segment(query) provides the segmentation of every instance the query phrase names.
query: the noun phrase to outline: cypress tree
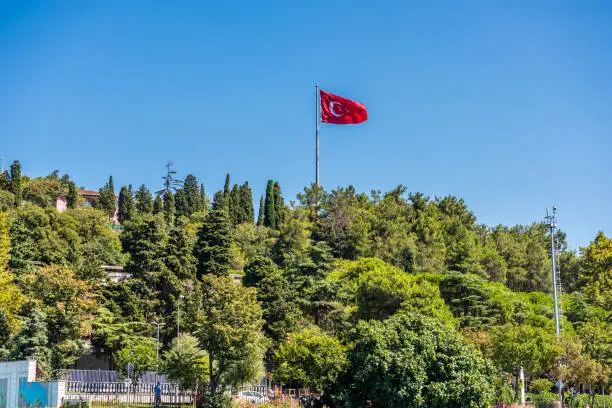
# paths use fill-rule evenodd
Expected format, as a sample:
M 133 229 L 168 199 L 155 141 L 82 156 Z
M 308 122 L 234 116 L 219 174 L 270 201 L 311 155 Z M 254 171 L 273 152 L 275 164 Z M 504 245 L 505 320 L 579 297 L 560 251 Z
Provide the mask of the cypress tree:
M 229 274 L 231 258 L 231 252 L 232 238 L 230 221 L 226 212 L 222 210 L 212 210 L 207 216 L 198 234 L 194 252 L 198 262 L 197 267 L 197 275 L 198 279 L 207 274 L 212 274 L 220 276 Z
M 263 193 L 260 197 L 260 201 L 258 214 L 258 218 L 257 225 L 259 226 L 263 226 L 264 224 L 264 198 Z
M 109 181 L 106 185 L 99 190 L 100 195 L 98 203 L 99 208 L 105 212 L 111 218 L 115 214 L 116 208 L 115 198 L 114 187 L 112 176 L 110 176 Z
M 161 195 L 158 194 L 155 199 L 153 203 L 153 207 L 152 210 L 153 214 L 158 214 L 162 212 L 164 207 L 163 201 L 162 200 Z
M 284 220 L 284 199 L 282 198 L 280 186 L 278 182 L 274 182 L 274 207 L 276 226 L 278 229 Z
M 77 189 L 75 183 L 71 181 L 68 185 L 67 204 L 68 208 L 74 209 L 76 206 L 78 199 Z
M 232 188 L 230 193 L 229 206 L 229 213 L 232 223 L 236 225 L 243 222 L 244 216 L 242 209 L 241 200 L 241 194 L 239 186 L 235 183 Z
M 153 200 L 152 195 L 143 183 L 140 187 L 135 194 L 135 207 L 140 215 L 149 214 L 153 212 Z
M 264 225 L 271 228 L 276 228 L 275 212 L 274 197 L 274 184 L 273 180 L 268 180 L 266 191 L 264 209 Z
M 224 186 L 224 190 L 223 191 L 226 196 L 229 196 L 230 194 L 230 174 L 228 173 L 227 172 Z
M 121 224 L 133 218 L 134 213 L 134 204 L 132 192 L 130 187 L 122 186 L 119 194 L 118 203 L 118 217 Z
M 174 221 L 175 211 L 175 202 L 173 194 L 170 190 L 165 190 L 163 198 L 163 211 L 165 220 L 168 225 L 172 225 Z
M 245 216 L 244 222 L 252 224 L 254 223 L 254 208 L 253 201 L 252 192 L 249 185 L 247 180 L 242 186 L 241 189 L 241 202 Z
M 16 207 L 20 205 L 22 200 L 21 171 L 21 166 L 20 161 L 16 160 L 10 165 L 11 179 L 11 191 L 15 197 L 15 205 Z

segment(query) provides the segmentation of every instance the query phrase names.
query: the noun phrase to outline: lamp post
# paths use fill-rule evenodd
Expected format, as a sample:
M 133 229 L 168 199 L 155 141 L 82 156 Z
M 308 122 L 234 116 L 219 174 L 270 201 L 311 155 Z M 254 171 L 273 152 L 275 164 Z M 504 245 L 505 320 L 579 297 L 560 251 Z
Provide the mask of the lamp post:
M 159 341 L 160 335 L 160 326 L 164 325 L 164 323 L 156 322 L 151 323 L 157 325 L 157 329 L 156 354 L 156 362 L 155 381 L 156 385 L 158 381 L 159 361 L 159 347 L 160 339 Z
M 184 295 L 180 294 L 177 301 L 177 337 L 181 336 L 180 335 L 180 305 L 181 299 L 184 299 Z

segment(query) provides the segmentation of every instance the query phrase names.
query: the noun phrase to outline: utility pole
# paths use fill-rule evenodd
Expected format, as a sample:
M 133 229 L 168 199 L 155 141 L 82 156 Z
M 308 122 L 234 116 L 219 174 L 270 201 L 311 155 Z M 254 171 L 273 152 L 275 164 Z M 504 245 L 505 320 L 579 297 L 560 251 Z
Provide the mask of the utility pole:
M 556 336 L 558 340 L 561 329 L 560 309 L 561 289 L 561 285 L 560 272 L 557 268 L 556 263 L 555 233 L 558 228 L 557 223 L 557 207 L 553 205 L 553 210 L 552 215 L 549 215 L 548 210 L 545 219 L 548 225 L 551 238 L 551 250 L 552 272 L 553 291 L 554 309 L 554 316 Z M 560 406 L 563 407 L 563 382 L 561 378 L 561 355 L 558 360 L 559 378 L 556 384 L 558 389 Z

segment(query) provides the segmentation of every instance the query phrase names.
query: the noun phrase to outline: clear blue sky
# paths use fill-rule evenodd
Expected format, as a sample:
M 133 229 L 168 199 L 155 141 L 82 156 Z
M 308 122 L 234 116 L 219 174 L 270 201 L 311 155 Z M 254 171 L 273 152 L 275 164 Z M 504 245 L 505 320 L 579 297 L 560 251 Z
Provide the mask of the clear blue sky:
M 258 199 L 268 178 L 278 179 L 288 199 L 314 179 L 314 85 L 317 80 L 325 90 L 363 102 L 369 109 L 369 122 L 354 126 L 323 125 L 321 131 L 321 182 L 326 188 L 352 184 L 360 191 L 389 190 L 400 183 L 431 196 L 453 194 L 463 197 L 482 224 L 524 224 L 541 219 L 547 206 L 558 205 L 561 225 L 572 247 L 585 246 L 600 229 L 612 235 L 612 185 L 612 3 L 604 1 L 410 1 L 384 2 L 362 1 L 10 1 L 0 0 L 0 156 L 21 161 L 26 175 L 41 176 L 55 169 L 71 175 L 79 184 L 96 190 L 112 173 L 116 185 L 145 183 L 153 189 L 160 188 L 165 162 L 172 158 L 180 177 L 192 172 L 205 183 L 209 194 L 222 187 L 225 173 L 230 171 L 233 182 L 249 181 Z

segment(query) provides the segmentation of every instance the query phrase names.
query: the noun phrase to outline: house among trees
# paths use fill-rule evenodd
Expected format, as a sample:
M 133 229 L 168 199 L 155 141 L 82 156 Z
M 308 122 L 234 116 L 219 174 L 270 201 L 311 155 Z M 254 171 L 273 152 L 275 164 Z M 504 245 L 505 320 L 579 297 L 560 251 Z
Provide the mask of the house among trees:
M 76 208 L 83 208 L 94 207 L 100 203 L 101 205 L 101 194 L 99 191 L 83 189 L 77 190 L 78 197 L 74 206 Z M 59 195 L 56 199 L 56 209 L 61 213 L 65 211 L 69 208 L 69 200 L 67 196 Z M 114 197 L 114 212 L 110 219 L 113 224 L 119 224 L 118 211 L 118 195 L 113 193 Z

